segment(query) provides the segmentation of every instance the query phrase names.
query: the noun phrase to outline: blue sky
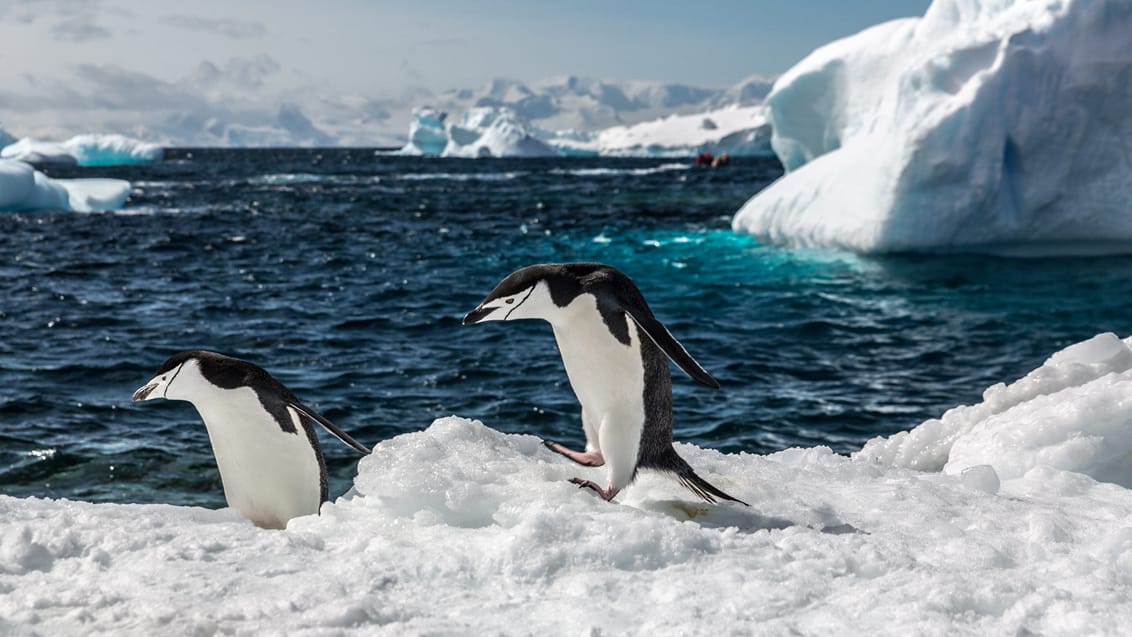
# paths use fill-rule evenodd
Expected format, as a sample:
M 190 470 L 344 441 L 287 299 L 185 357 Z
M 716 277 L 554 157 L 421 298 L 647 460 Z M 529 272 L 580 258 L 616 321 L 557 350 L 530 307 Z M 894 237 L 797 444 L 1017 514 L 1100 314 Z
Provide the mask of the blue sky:
M 626 0 L 515 1 L 509 0 L 392 2 L 351 0 L 249 2 L 245 0 L 0 0 L 0 123 L 47 130 L 79 127 L 83 114 L 176 106 L 176 102 L 223 101 L 243 107 L 261 97 L 277 102 L 295 95 L 324 95 L 355 99 L 406 99 L 419 89 L 476 88 L 495 76 L 530 81 L 567 74 L 604 79 L 648 79 L 710 87 L 726 87 L 752 74 L 780 74 L 817 46 L 894 17 L 922 15 L 928 0 L 727 0 L 703 3 Z

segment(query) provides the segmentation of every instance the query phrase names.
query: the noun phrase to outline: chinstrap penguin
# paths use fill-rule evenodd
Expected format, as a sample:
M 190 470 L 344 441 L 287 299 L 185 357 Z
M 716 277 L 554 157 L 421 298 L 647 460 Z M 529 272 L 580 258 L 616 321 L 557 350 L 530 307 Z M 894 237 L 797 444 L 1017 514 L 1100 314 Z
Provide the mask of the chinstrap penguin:
M 341 441 L 363 454 L 370 453 L 367 448 L 298 400 L 295 395 L 262 368 L 242 360 L 206 351 L 188 351 L 174 355 L 163 364 L 152 379 L 133 394 L 133 402 L 162 398 L 188 401 L 194 405 L 204 422 L 216 460 L 227 503 L 256 525 L 265 528 L 284 528 L 291 518 L 318 513 L 322 503 L 328 499 L 327 470 L 312 422 L 317 422 Z
M 599 263 L 535 264 L 508 275 L 462 322 L 466 325 L 495 320 L 543 319 L 551 324 L 571 385 L 582 407 L 581 419 L 586 439 L 585 452 L 577 452 L 551 441 L 543 442 L 548 448 L 580 464 L 593 467 L 607 466 L 608 484 L 604 487 L 577 477 L 571 482 L 591 489 L 608 501 L 635 479 L 638 469 L 649 469 L 674 474 L 684 486 L 708 502 L 724 499 L 744 503 L 703 480 L 676 452 L 672 444 L 672 387 L 666 355 L 696 381 L 717 389 L 720 384 L 698 364 L 654 316 L 640 291 L 630 278 L 614 268 Z

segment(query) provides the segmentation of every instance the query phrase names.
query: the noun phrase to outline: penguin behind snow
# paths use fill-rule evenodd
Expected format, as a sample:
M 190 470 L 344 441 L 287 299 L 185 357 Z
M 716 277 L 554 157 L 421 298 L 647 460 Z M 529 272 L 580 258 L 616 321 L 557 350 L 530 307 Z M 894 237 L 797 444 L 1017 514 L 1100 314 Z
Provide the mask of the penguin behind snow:
M 291 518 L 318 513 L 322 503 L 328 499 L 327 471 L 313 423 L 318 423 L 341 441 L 363 454 L 370 453 L 367 448 L 298 400 L 288 389 L 260 367 L 242 360 L 206 351 L 187 351 L 175 355 L 165 362 L 150 381 L 134 393 L 133 402 L 162 398 L 188 401 L 194 405 L 204 422 L 216 460 L 227 503 L 256 525 L 265 528 L 284 528 Z
M 676 452 L 672 444 L 672 391 L 667 356 L 696 381 L 716 389 L 720 384 L 700 366 L 653 315 L 640 291 L 630 278 L 614 268 L 599 263 L 535 264 L 508 275 L 462 322 L 466 325 L 495 320 L 544 319 L 551 324 L 569 380 L 582 407 L 581 419 L 586 439 L 585 452 L 573 451 L 558 443 L 545 441 L 546 447 L 580 464 L 593 467 L 607 466 L 608 484 L 604 487 L 576 477 L 571 482 L 591 489 L 608 501 L 634 480 L 640 468 L 673 474 L 683 485 L 708 502 L 724 499 L 746 504 L 702 479 Z

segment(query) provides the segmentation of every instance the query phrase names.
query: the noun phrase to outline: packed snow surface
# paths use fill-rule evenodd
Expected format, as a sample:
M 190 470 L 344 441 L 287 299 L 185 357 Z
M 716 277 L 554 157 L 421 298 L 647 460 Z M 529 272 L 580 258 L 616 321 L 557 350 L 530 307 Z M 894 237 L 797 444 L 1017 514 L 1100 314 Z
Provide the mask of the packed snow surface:
M 116 179 L 55 179 L 48 177 L 25 162 L 8 159 L 0 159 L 0 211 L 62 210 L 66 211 L 87 212 L 120 209 L 125 203 L 131 188 L 129 182 Z
M 447 122 L 447 114 L 434 108 L 422 107 L 415 109 L 408 142 L 401 150 L 403 154 L 454 157 L 522 157 L 559 155 L 673 157 L 688 157 L 707 151 L 717 155 L 725 153 L 734 156 L 770 156 L 770 128 L 760 106 L 734 106 L 688 115 L 673 115 L 629 126 L 617 126 L 593 132 L 573 130 L 548 130 L 532 125 L 528 120 L 507 107 L 475 107 L 465 111 L 459 124 Z
M 63 142 L 52 142 L 29 138 L 21 139 L 4 147 L 0 152 L 0 158 L 13 159 L 35 164 L 54 163 L 76 164 L 86 166 L 96 166 L 150 163 L 161 160 L 163 156 L 163 148 L 158 145 L 116 134 L 86 134 L 75 136 Z
M 579 467 L 545 449 L 536 436 L 503 434 L 473 420 L 441 418 L 422 431 L 385 440 L 360 462 L 353 490 L 312 516 L 293 519 L 285 531 L 258 530 L 231 510 L 0 497 L 0 632 L 7 634 L 492 634 L 599 634 L 1123 635 L 1132 619 L 1132 492 L 1125 487 L 1132 444 L 1127 406 L 1132 398 L 1132 346 L 1114 336 L 1102 335 L 1059 352 L 1025 379 L 987 390 L 984 404 L 956 409 L 892 439 L 875 441 L 851 459 L 824 448 L 790 449 L 766 456 L 723 454 L 681 443 L 676 448 L 707 480 L 752 504 L 705 505 L 667 476 L 645 473 L 610 504 L 567 482 L 574 475 L 601 480 L 603 469 Z
M 789 173 L 748 201 L 733 219 L 734 228 L 774 242 L 803 246 L 837 246 L 861 251 L 960 250 L 1032 254 L 1132 252 L 1132 152 L 1132 4 L 1126 0 L 1068 0 L 1049 2 L 1014 0 L 935 0 L 922 18 L 888 22 L 819 48 L 778 79 L 766 100 L 774 148 Z

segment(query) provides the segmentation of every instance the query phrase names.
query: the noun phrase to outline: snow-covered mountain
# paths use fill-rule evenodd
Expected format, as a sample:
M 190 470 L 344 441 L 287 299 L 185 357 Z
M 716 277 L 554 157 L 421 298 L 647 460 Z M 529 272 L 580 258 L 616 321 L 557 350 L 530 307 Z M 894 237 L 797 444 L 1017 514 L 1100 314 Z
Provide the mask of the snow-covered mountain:
M 292 91 L 271 95 L 266 92 L 267 80 L 280 69 L 270 57 L 232 59 L 222 64 L 203 63 L 179 81 L 167 82 L 118 70 L 95 67 L 84 69 L 106 97 L 90 108 L 47 108 L 36 113 L 40 120 L 6 120 L 11 133 L 45 139 L 61 139 L 86 132 L 115 133 L 172 146 L 404 146 L 416 106 L 426 105 L 455 115 L 476 107 L 507 108 L 539 128 L 554 130 L 572 129 L 587 132 L 639 123 L 671 115 L 704 112 L 725 106 L 756 104 L 768 93 L 773 80 L 754 75 L 729 88 L 708 88 L 653 81 L 614 81 L 565 76 L 530 83 L 497 78 L 477 88 L 454 89 L 437 93 L 417 88 L 395 97 L 379 98 L 356 95 L 331 95 L 315 91 Z

